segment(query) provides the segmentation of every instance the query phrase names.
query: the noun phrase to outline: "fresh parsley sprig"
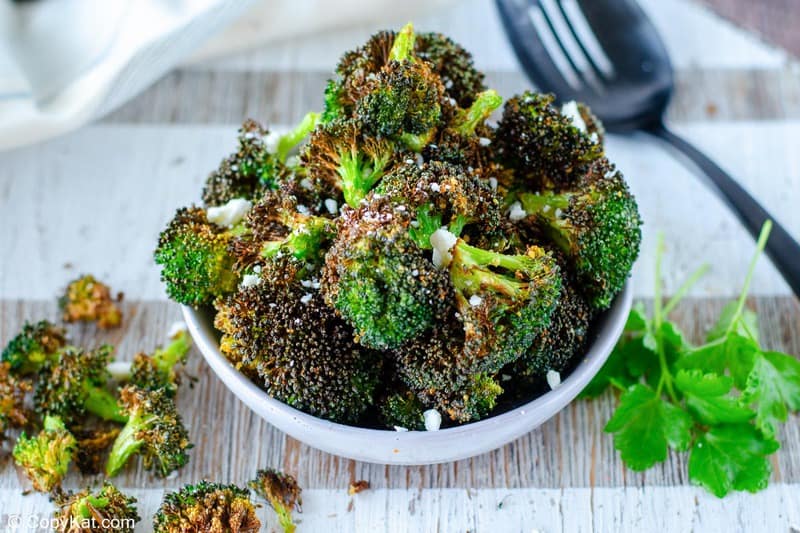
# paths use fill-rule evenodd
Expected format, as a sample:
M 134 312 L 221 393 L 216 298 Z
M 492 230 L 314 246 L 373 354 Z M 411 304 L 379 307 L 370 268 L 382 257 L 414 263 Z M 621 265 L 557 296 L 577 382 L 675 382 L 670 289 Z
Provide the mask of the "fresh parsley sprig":
M 692 286 L 708 269 L 707 264 L 695 271 L 665 304 L 661 294 L 661 262 L 664 242 L 659 238 L 656 260 L 656 281 L 652 316 L 648 317 L 641 302 L 631 310 L 622 337 L 603 368 L 582 393 L 582 397 L 596 397 L 610 386 L 621 392 L 618 405 L 604 430 L 613 434 L 615 447 L 628 467 L 639 472 L 667 459 L 668 449 L 689 453 L 688 467 L 690 480 L 720 497 L 734 490 L 758 491 L 766 487 L 772 471 L 768 456 L 779 448 L 776 436 L 780 423 L 785 422 L 789 413 L 800 410 L 800 361 L 787 354 L 764 350 L 759 343 L 757 317 L 745 304 L 755 266 L 769 236 L 771 224 L 768 220 L 762 228 L 740 296 L 724 308 L 717 323 L 708 331 L 704 345 L 692 346 L 679 329 L 668 317 Z

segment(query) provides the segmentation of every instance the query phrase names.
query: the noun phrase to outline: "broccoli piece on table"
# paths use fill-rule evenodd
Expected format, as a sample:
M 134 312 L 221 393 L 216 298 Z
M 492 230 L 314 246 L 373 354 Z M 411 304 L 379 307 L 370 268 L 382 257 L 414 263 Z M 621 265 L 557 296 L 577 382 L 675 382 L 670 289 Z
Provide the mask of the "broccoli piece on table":
M 88 488 L 77 493 L 69 492 L 56 495 L 55 502 L 59 508 L 56 512 L 57 524 L 56 531 L 60 533 L 94 532 L 123 533 L 134 533 L 135 524 L 140 520 L 136 506 L 136 499 L 126 495 L 120 491 L 112 484 L 105 482 L 100 490 L 92 492 Z
M 179 364 L 185 364 L 187 355 L 191 347 L 191 338 L 187 330 L 180 330 L 172 338 L 167 346 L 163 348 L 157 348 L 151 355 L 141 352 L 135 355 L 130 368 L 129 383 L 141 389 L 151 391 L 163 388 L 169 395 L 174 395 L 180 382 L 180 375 L 176 368 Z
M 177 491 L 171 492 L 165 495 L 161 505 L 153 520 L 154 533 L 176 533 L 197 532 L 220 533 L 256 533 L 261 530 L 261 524 L 257 517 L 248 491 L 235 485 L 226 485 L 203 480 L 196 484 L 185 486 Z
M 613 298 L 622 288 L 638 255 L 641 241 L 641 220 L 636 202 L 622 176 L 607 160 L 602 159 L 592 164 L 588 171 L 573 186 L 559 191 L 543 190 L 538 193 L 521 193 L 518 198 L 527 217 L 525 223 L 533 224 L 564 254 L 574 268 L 579 284 L 595 309 L 603 310 L 609 306 Z
M 239 282 L 239 275 L 234 269 L 234 258 L 228 250 L 229 243 L 237 231 L 236 228 L 223 227 L 209 220 L 210 212 L 198 207 L 180 208 L 161 235 L 154 254 L 155 262 L 161 266 L 161 279 L 165 283 L 168 296 L 181 304 L 197 307 L 210 303 L 215 297 L 232 292 Z M 233 210 L 236 200 L 231 200 L 226 206 Z M 232 219 L 237 223 L 243 214 L 239 214 Z M 243 208 L 250 208 L 247 203 Z
M 64 329 L 53 324 L 46 320 L 35 323 L 25 323 L 21 332 L 11 339 L 2 352 L 2 361 L 8 363 L 11 373 L 21 376 L 37 373 L 44 366 L 47 361 L 55 359 L 59 350 L 66 345 L 66 335 Z
M 64 294 L 59 300 L 59 304 L 62 310 L 62 317 L 65 322 L 86 321 L 95 321 L 99 327 L 104 329 L 117 327 L 121 322 L 122 314 L 111 295 L 109 287 L 96 279 L 91 275 L 84 275 L 69 283 Z M 116 302 L 121 300 L 121 294 L 117 296 Z
M 103 471 L 106 453 L 116 439 L 120 432 L 120 427 L 112 427 L 102 426 L 100 427 L 78 427 L 72 429 L 72 433 L 75 437 L 77 441 L 75 460 L 77 466 L 81 473 L 85 475 L 94 475 Z
M 498 125 L 494 142 L 498 156 L 508 166 L 513 168 L 528 189 L 569 187 L 584 174 L 592 162 L 602 157 L 604 152 L 599 133 L 592 134 L 587 131 L 578 108 L 574 103 L 561 109 L 555 106 L 553 95 L 526 92 L 507 101 L 502 118 Z M 598 129 L 599 121 L 592 126 Z
M 29 437 L 23 432 L 20 436 L 13 450 L 13 456 L 16 464 L 21 466 L 37 491 L 49 492 L 59 485 L 66 475 L 69 465 L 76 450 L 76 439 L 67 429 L 62 420 L 56 416 L 45 416 L 42 429 L 35 437 Z
M 274 469 L 263 469 L 258 471 L 255 479 L 249 482 L 250 488 L 267 501 L 278 516 L 278 521 L 285 533 L 293 533 L 296 528 L 292 518 L 292 511 L 302 505 L 301 496 L 301 489 L 293 476 L 278 471 Z
M 319 291 L 319 272 L 288 254 L 278 254 L 265 263 L 256 282 L 217 302 L 218 314 L 215 322 L 222 332 L 221 349 L 232 362 L 250 375 L 257 374 L 264 390 L 273 397 L 312 415 L 340 422 L 356 422 L 371 403 L 380 370 L 380 357 L 354 343 L 352 329 L 326 305 Z
M 72 346 L 62 349 L 57 360 L 47 363 L 42 371 L 34 393 L 34 405 L 38 413 L 45 415 L 58 415 L 68 424 L 79 420 L 88 412 L 96 415 L 105 420 L 120 422 L 124 422 L 128 419 L 120 410 L 115 397 L 106 387 L 106 383 L 110 376 L 107 369 L 113 350 L 113 346 L 105 345 L 95 350 L 87 351 Z
M 337 237 L 327 254 L 322 287 L 325 299 L 356 330 L 357 340 L 365 346 L 377 349 L 393 348 L 426 330 L 448 305 L 451 294 L 447 275 L 434 267 L 425 253 L 415 243 L 409 232 L 412 220 L 409 212 L 381 199 L 373 200 L 356 210 L 348 209 L 340 216 Z
M 192 447 L 189 437 L 174 403 L 165 390 L 148 391 L 132 386 L 127 386 L 120 391 L 120 400 L 128 417 L 127 422 L 114 442 L 105 469 L 108 478 L 116 476 L 134 454 L 141 454 L 145 469 L 153 471 L 158 477 L 165 477 L 174 471 L 184 466 L 189 460 L 186 450 Z
M 18 377 L 11 372 L 11 368 L 9 362 L 2 362 L 0 365 L 0 441 L 2 441 L 8 429 L 16 427 L 22 427 L 27 424 L 30 418 L 28 410 L 25 406 L 25 396 L 31 389 L 31 384 L 27 381 Z

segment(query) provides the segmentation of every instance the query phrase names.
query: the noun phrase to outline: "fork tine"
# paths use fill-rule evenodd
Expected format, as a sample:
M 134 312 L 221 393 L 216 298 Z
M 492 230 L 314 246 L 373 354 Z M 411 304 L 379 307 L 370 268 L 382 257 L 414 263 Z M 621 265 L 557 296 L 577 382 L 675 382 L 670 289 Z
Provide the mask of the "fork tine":
M 575 90 L 581 90 L 583 83 L 578 73 L 578 69 L 561 43 L 553 26 L 539 0 L 537 0 L 528 6 L 527 14 L 536 36 L 555 67 L 568 84 Z
M 607 80 L 613 79 L 615 75 L 614 66 L 597 40 L 580 7 L 578 0 L 557 0 L 557 4 L 568 27 L 578 45 L 592 67 L 599 75 Z

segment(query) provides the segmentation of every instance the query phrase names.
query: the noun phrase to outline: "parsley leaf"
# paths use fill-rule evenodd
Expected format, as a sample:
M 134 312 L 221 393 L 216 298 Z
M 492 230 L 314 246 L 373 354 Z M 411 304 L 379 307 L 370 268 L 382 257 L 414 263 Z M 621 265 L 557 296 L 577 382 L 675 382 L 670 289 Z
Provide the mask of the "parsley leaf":
M 731 378 L 714 374 L 705 374 L 698 370 L 680 370 L 676 375 L 675 383 L 677 387 L 684 395 L 687 409 L 700 422 L 708 425 L 726 423 L 737 423 L 746 422 L 754 417 L 753 411 L 741 405 L 736 397 L 729 395 L 734 384 Z
M 789 411 L 795 411 L 800 410 L 800 361 L 788 355 L 777 352 L 766 352 L 756 354 L 752 371 L 747 378 L 746 387 L 740 400 L 743 405 L 756 404 L 756 424 L 766 436 L 774 436 L 779 422 L 785 422 Z
M 631 386 L 621 397 L 619 405 L 614 414 L 605 427 L 606 432 L 614 433 L 614 447 L 619 451 L 624 462 L 633 470 L 644 470 L 666 459 L 668 446 L 676 450 L 687 450 L 691 441 L 691 433 L 692 421 L 688 414 L 680 408 L 665 401 L 650 387 L 640 384 Z
M 718 497 L 722 497 L 732 490 L 744 490 L 755 492 L 766 487 L 771 473 L 771 466 L 767 456 L 779 449 L 779 444 L 771 439 L 764 438 L 760 432 L 750 424 L 735 424 L 712 427 L 698 438 L 691 450 L 688 467 L 690 481 L 704 487 Z
M 733 332 L 701 346 L 687 350 L 678 363 L 678 368 L 691 369 L 698 369 L 708 373 L 713 372 L 721 375 L 725 374 L 725 368 L 729 369 L 737 388 L 743 388 L 752 367 L 754 358 L 759 349 L 758 345 L 753 340 Z

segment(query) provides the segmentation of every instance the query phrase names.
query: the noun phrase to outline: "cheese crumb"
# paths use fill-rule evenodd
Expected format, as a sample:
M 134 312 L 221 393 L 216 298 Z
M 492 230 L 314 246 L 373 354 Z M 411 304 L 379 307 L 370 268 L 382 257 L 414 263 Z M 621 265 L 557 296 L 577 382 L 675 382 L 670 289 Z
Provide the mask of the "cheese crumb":
M 270 131 L 264 138 L 264 142 L 266 149 L 269 153 L 274 154 L 277 152 L 277 147 L 281 137 L 281 135 L 274 131 Z
M 251 202 L 243 198 L 234 198 L 222 206 L 208 208 L 207 213 L 207 217 L 208 221 L 215 224 L 220 227 L 230 227 L 236 224 L 242 220 L 252 206 Z
M 430 191 L 439 192 L 440 190 L 440 185 L 437 183 L 431 183 L 428 187 L 432 190 Z
M 409 430 L 407 428 L 399 426 L 394 426 L 394 430 L 397 432 L 408 432 Z
M 330 214 L 335 215 L 338 213 L 338 202 L 332 198 L 329 198 L 325 199 L 324 204 L 326 209 Z
M 554 390 L 561 385 L 561 376 L 559 372 L 552 370 L 548 370 L 546 374 L 546 379 L 548 384 L 552 390 Z
M 490 177 L 488 180 L 490 186 L 492 190 L 496 191 L 497 189 L 498 183 L 497 178 L 493 177 Z
M 452 260 L 452 255 L 450 251 L 459 239 L 445 227 L 441 227 L 434 232 L 430 237 L 430 242 L 433 248 L 433 252 L 432 263 L 438 268 L 443 268 L 449 265 Z
M 574 126 L 583 132 L 587 132 L 587 126 L 580 113 L 577 102 L 573 101 L 564 103 L 561 110 L 561 114 L 571 120 L 573 126 Z
M 287 157 L 285 163 L 286 167 L 295 167 L 299 165 L 300 161 L 299 157 L 295 155 L 290 155 L 292 156 Z
M 430 409 L 423 412 L 425 429 L 428 431 L 438 431 L 440 428 L 442 420 L 441 414 L 435 409 Z
M 527 214 L 522 207 L 520 202 L 516 200 L 510 207 L 508 215 L 510 220 L 514 222 L 521 220 L 527 217 Z
M 130 378 L 131 368 L 131 361 L 112 361 L 106 365 L 106 369 L 110 375 L 112 380 L 117 381 L 125 381 Z
M 255 286 L 259 284 L 261 280 L 260 276 L 256 274 L 245 274 L 242 279 L 240 286 L 243 288 L 247 288 Z
M 187 331 L 188 329 L 187 325 L 182 321 L 176 321 L 172 323 L 167 332 L 167 338 L 171 340 L 175 338 L 179 335 Z
M 313 189 L 313 185 L 310 179 L 308 178 L 303 178 L 299 183 L 301 187 L 307 190 L 311 190 Z
M 308 304 L 311 300 L 313 297 L 314 296 L 310 293 L 306 293 L 305 295 L 300 298 L 301 303 L 306 304 Z
M 469 304 L 474 307 L 481 305 L 482 301 L 481 297 L 477 295 L 472 295 L 469 299 Z

